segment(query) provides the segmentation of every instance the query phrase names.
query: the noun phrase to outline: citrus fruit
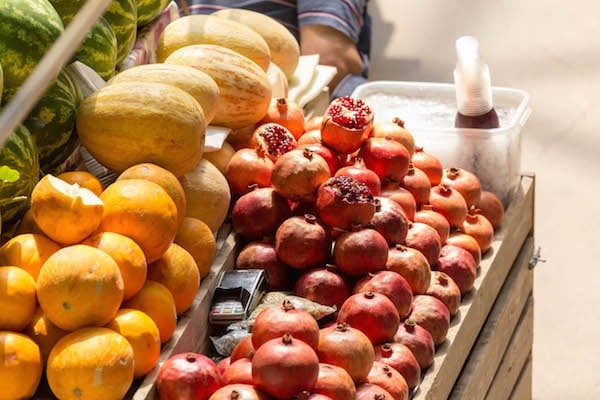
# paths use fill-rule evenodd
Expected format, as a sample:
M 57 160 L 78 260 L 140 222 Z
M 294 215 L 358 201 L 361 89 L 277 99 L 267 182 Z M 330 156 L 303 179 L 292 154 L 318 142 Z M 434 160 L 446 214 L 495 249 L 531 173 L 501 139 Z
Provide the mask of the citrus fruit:
M 62 247 L 42 234 L 30 233 L 23 233 L 15 236 L 6 242 L 0 249 L 0 264 L 18 266 L 29 272 L 34 279 L 37 279 L 42 264 L 53 254 Z
M 23 331 L 27 335 L 38 345 L 41 353 L 43 363 L 45 364 L 52 349 L 59 339 L 69 333 L 69 332 L 58 327 L 48 319 L 42 309 L 38 306 L 31 321 Z
M 42 364 L 40 351 L 36 343 L 32 339 L 25 335 L 20 333 L 9 331 L 0 331 L 0 399 L 19 399 L 32 398 L 38 387 L 42 372 Z
M 98 196 L 103 190 L 103 186 L 100 180 L 96 176 L 91 173 L 87 171 L 76 170 L 74 171 L 67 171 L 57 175 L 57 179 L 58 178 L 70 184 L 77 184 L 81 187 L 85 188 L 91 191 Z
M 21 331 L 31 320 L 35 311 L 37 303 L 36 298 L 36 283 L 32 276 L 22 268 L 13 266 L 0 267 L 0 311 L 0 330 L 6 330 Z
M 201 278 L 203 278 L 207 276 L 214 261 L 216 252 L 216 240 L 213 233 L 208 225 L 199 219 L 191 217 L 185 217 L 175 237 L 174 242 L 184 248 L 191 254 L 195 261 Z

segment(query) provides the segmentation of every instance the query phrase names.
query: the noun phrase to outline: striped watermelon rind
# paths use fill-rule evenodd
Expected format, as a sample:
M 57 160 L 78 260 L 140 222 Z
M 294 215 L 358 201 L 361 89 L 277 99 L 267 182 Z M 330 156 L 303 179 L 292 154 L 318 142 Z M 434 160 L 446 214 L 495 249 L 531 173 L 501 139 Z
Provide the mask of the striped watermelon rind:
M 4 227 L 11 226 L 21 218 L 28 208 L 30 204 L 30 196 L 40 177 L 40 170 L 38 161 L 37 150 L 32 135 L 24 125 L 19 125 L 9 136 L 0 149 L 0 167 L 6 167 L 19 173 L 18 179 L 14 181 L 0 181 L 0 213 L 2 216 L 2 223 Z
M 93 69 L 106 81 L 107 81 L 115 75 L 118 49 L 117 38 L 111 26 L 105 18 L 100 17 L 79 47 L 74 56 L 74 59 L 83 63 Z
M 114 0 L 105 13 L 104 17 L 110 24 L 116 36 L 118 48 L 117 57 L 117 64 L 125 59 L 134 46 L 137 34 L 137 7 L 136 0 Z
M 138 28 L 144 26 L 148 24 L 158 17 L 167 6 L 171 0 L 137 0 L 137 11 L 138 17 L 137 22 Z
M 57 12 L 47 0 L 2 0 L 0 11 L 0 64 L 2 64 L 4 76 L 4 84 L 2 101 L 5 105 L 14 95 L 52 45 L 64 31 L 64 26 Z

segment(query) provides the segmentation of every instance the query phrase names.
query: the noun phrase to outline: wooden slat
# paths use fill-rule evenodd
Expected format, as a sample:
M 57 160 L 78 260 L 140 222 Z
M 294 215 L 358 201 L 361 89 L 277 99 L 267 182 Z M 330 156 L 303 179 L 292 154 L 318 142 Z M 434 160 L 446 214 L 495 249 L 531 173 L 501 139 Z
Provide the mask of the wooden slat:
M 533 269 L 529 268 L 529 263 L 534 250 L 533 238 L 530 237 L 525 243 L 485 324 L 464 366 L 460 376 L 454 387 L 450 399 L 455 400 L 481 398 L 485 395 L 497 370 L 503 355 L 512 336 L 523 309 L 533 290 Z
M 513 264 L 526 238 L 533 230 L 534 194 L 534 178 L 527 176 L 522 176 L 519 188 L 506 212 L 503 227 L 497 231 L 491 248 L 485 255 L 481 263 L 473 291 L 463 298 L 459 311 L 452 321 L 445 343 L 437 348 L 434 363 L 425 373 L 419 389 L 415 394 L 414 399 L 426 399 L 435 400 L 446 399 L 450 393 L 466 359 Z
M 510 400 L 532 400 L 532 361 L 531 356 L 527 361 L 520 374 L 520 376 L 515 387 L 510 396 Z
M 533 317 L 534 313 L 533 309 L 533 298 L 529 298 L 520 321 L 510 342 L 486 396 L 486 399 L 492 400 L 505 399 L 509 398 L 511 391 L 515 386 L 522 368 L 526 363 L 531 354 L 533 341 L 533 332 L 534 322 Z

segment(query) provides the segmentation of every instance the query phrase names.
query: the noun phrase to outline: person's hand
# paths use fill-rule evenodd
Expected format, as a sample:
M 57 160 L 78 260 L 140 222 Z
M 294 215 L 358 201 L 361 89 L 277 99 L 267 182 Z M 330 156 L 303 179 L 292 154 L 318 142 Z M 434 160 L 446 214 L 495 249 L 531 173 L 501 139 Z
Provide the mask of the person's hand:
M 363 68 L 363 63 L 355 44 L 344 34 L 332 27 L 323 25 L 305 25 L 300 28 L 300 42 L 301 54 L 320 54 L 320 59 L 319 63 L 323 65 L 329 65 L 337 67 L 337 73 L 330 84 L 331 91 L 333 91 L 339 82 L 348 74 L 360 74 Z

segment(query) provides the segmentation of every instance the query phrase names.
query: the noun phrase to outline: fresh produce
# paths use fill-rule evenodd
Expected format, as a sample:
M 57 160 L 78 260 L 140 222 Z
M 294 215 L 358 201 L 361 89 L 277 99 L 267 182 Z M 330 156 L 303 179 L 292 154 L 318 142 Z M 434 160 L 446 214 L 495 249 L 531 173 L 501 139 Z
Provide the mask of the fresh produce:
M 401 343 L 409 348 L 417 360 L 422 371 L 423 371 L 433 364 L 435 352 L 435 344 L 431 333 L 427 330 L 419 325 L 409 318 L 403 321 L 400 325 L 394 337 L 393 341 L 397 343 Z
M 408 386 L 406 381 L 402 375 L 397 370 L 382 362 L 378 361 L 374 361 L 373 366 L 367 378 L 367 382 L 378 386 L 390 393 L 394 400 L 408 400 Z
M 250 240 L 255 240 L 263 238 L 265 236 L 273 236 L 281 224 L 292 215 L 291 207 L 287 200 L 276 192 L 270 187 L 260 188 L 256 186 L 253 190 L 240 196 L 234 203 L 231 213 L 232 223 L 235 231 L 243 237 Z
M 440 237 L 435 228 L 423 223 L 415 222 L 409 224 L 407 235 L 405 241 L 406 246 L 419 250 L 426 258 L 430 266 L 434 266 L 438 259 L 442 245 Z
M 467 234 L 463 233 L 459 231 L 456 231 L 451 233 L 445 243 L 445 244 L 450 245 L 454 245 L 462 248 L 468 251 L 473 257 L 477 266 L 479 265 L 482 257 L 481 251 L 479 245 L 475 239 L 471 236 Z
M 400 205 L 408 221 L 414 221 L 414 216 L 417 210 L 417 204 L 415 198 L 411 192 L 407 189 L 401 186 L 396 182 L 386 184 L 382 188 L 380 196 L 390 199 Z
M 136 0 L 137 12 L 137 22 L 138 28 L 142 27 L 146 25 L 151 22 L 160 15 L 162 11 L 166 8 L 169 3 L 169 0 Z
M 119 50 L 117 38 L 110 23 L 104 17 L 100 17 L 82 42 L 74 55 L 74 59 L 85 64 L 97 72 L 100 77 L 107 81 L 115 75 Z
M 276 191 L 283 196 L 293 201 L 312 201 L 316 199 L 318 190 L 321 184 L 325 182 L 330 176 L 329 166 L 324 158 L 308 149 L 294 149 L 280 156 L 274 164 L 271 176 L 271 184 Z
M 305 131 L 304 125 L 305 121 L 304 111 L 297 103 L 284 97 L 273 97 L 265 115 L 259 123 L 276 123 L 285 127 L 292 133 L 295 139 L 298 139 Z
M 413 154 L 411 158 L 411 161 L 415 167 L 423 171 L 429 177 L 430 183 L 432 187 L 440 184 L 442 178 L 443 172 L 443 167 L 439 159 L 430 153 L 426 152 L 421 146 L 416 146 Z
M 443 172 L 441 183 L 456 189 L 463 197 L 469 209 L 474 206 L 476 206 L 479 202 L 481 194 L 481 184 L 477 176 L 473 173 L 464 169 L 455 167 L 448 168 L 445 168 Z
M 413 297 L 412 290 L 410 286 L 404 277 L 398 273 L 390 270 L 385 270 L 372 273 L 370 273 L 357 281 L 353 289 L 354 293 L 376 292 L 384 295 L 390 299 L 396 307 L 400 318 L 403 319 L 409 314 Z
M 274 162 L 283 154 L 297 147 L 297 143 L 292 133 L 284 126 L 275 122 L 267 122 L 258 126 L 254 132 L 252 138 L 252 142 L 256 143 L 256 147 L 259 153 L 264 154 Z
M 101 181 L 94 175 L 89 172 L 81 170 L 76 170 L 72 171 L 66 171 L 56 176 L 58 178 L 72 185 L 76 184 L 91 191 L 98 196 L 99 196 L 104 189 Z
M 402 343 L 392 341 L 390 342 L 375 346 L 375 360 L 381 363 L 388 365 L 400 373 L 405 380 L 409 389 L 413 389 L 419 384 L 421 376 L 421 368 L 411 349 Z
M 224 141 L 222 144 L 220 149 L 215 151 L 205 152 L 203 158 L 207 160 L 213 164 L 224 176 L 226 172 L 227 165 L 233 156 L 236 150 L 233 147 L 228 141 Z
M 37 306 L 36 295 L 35 281 L 32 276 L 23 269 L 13 266 L 0 266 L 0 309 L 5 311 L 0 314 L 0 330 L 22 331 L 33 317 Z
M 361 100 L 345 96 L 332 101 L 325 112 L 321 127 L 321 135 L 323 143 L 329 146 L 340 153 L 349 154 L 359 149 L 364 141 L 368 138 L 373 124 L 373 113 L 369 106 Z
M 330 175 L 333 175 L 338 168 L 341 164 L 340 155 L 336 153 L 329 148 L 323 144 L 319 142 L 320 143 L 306 143 L 302 144 L 298 143 L 298 149 L 308 149 L 314 153 L 319 155 L 324 158 L 327 163 L 329 167 Z
M 494 230 L 493 226 L 486 217 L 482 215 L 478 209 L 472 206 L 465 218 L 465 220 L 461 226 L 460 230 L 466 234 L 474 238 L 478 244 L 482 254 L 486 253 L 491 247 L 494 236 Z
M 477 272 L 477 266 L 473 257 L 468 251 L 458 246 L 446 244 L 441 249 L 439 257 L 435 265 L 435 269 L 445 273 L 453 279 L 460 289 L 461 295 L 463 296 L 470 292 L 473 288 Z
M 297 295 L 327 306 L 335 306 L 338 310 L 343 303 L 352 293 L 352 288 L 349 280 L 334 264 L 328 264 L 323 267 L 319 267 L 308 270 L 302 273 L 296 281 L 294 289 L 295 294 Z
M 404 243 L 408 230 L 408 221 L 402 208 L 398 203 L 388 198 L 379 196 L 374 198 L 376 207 L 375 214 L 367 226 L 374 229 L 378 232 L 385 238 L 389 246 L 394 246 L 395 244 Z
M 386 240 L 380 233 L 373 229 L 366 228 L 342 233 L 335 241 L 333 247 L 333 258 L 338 268 L 347 275 L 356 277 L 385 269 L 388 256 L 388 246 Z
M 433 210 L 443 215 L 448 221 L 452 229 L 453 228 L 460 228 L 466 217 L 468 210 L 467 203 L 462 195 L 454 188 L 443 183 L 432 187 L 430 192 L 429 203 L 432 207 Z
M 137 22 L 138 16 L 136 0 L 114 0 L 105 12 L 103 16 L 111 26 L 117 39 L 117 57 L 116 62 L 118 64 L 125 59 L 134 46 L 137 35 Z
M 390 393 L 382 387 L 378 385 L 366 382 L 359 384 L 356 388 L 356 400 L 369 400 L 373 399 L 382 400 L 394 400 L 394 398 L 391 393 Z
M 404 145 L 390 138 L 369 137 L 362 145 L 357 155 L 364 160 L 366 166 L 377 174 L 383 185 L 394 182 L 401 182 L 403 178 L 408 172 L 410 161 L 410 156 L 409 152 Z
M 209 273 L 216 254 L 216 240 L 209 226 L 199 219 L 191 217 L 184 217 L 181 225 L 174 239 L 174 242 L 189 252 L 194 259 L 201 279 L 205 278 Z
M 425 294 L 414 296 L 411 311 L 408 318 L 428 331 L 431 335 L 436 346 L 440 345 L 446 340 L 446 336 L 450 325 L 450 314 L 444 303 L 436 297 Z
M 230 356 L 230 364 L 240 359 L 244 358 L 251 359 L 254 355 L 256 349 L 254 347 L 252 343 L 252 338 L 250 334 L 239 341 L 233 349 Z
M 190 352 L 185 352 L 172 356 L 161 365 L 156 382 L 159 400 L 208 400 L 214 392 L 222 387 L 222 382 L 215 363 L 209 358 L 201 354 Z
M 433 207 L 429 204 L 423 204 L 417 212 L 415 213 L 414 222 L 424 223 L 432 227 L 437 231 L 440 236 L 441 243 L 446 243 L 447 240 L 450 234 L 450 226 L 448 220 L 441 214 L 433 210 Z
M 486 190 L 482 190 L 479 202 L 477 205 L 481 215 L 485 216 L 492 225 L 495 230 L 500 229 L 504 216 L 504 209 L 503 205 L 498 196 L 491 192 Z
M 415 200 L 417 209 L 419 209 L 428 204 L 431 186 L 428 176 L 424 172 L 417 168 L 410 162 L 406 175 L 400 180 L 400 185 L 411 192 Z
M 431 268 L 429 263 L 423 253 L 414 248 L 408 247 L 401 244 L 397 244 L 389 249 L 386 264 L 387 269 L 398 273 L 403 276 L 410 286 L 414 295 L 419 294 L 424 294 L 429 286 L 431 277 Z
M 451 319 L 457 314 L 461 299 L 460 289 L 452 279 L 451 277 L 444 273 L 439 271 L 432 271 L 431 282 L 427 291 L 425 294 L 435 297 L 444 303 L 450 314 Z
M 379 196 L 381 192 L 381 180 L 377 174 L 371 169 L 367 167 L 363 159 L 357 156 L 352 164 L 339 167 L 334 172 L 335 177 L 343 175 L 351 177 L 365 184 L 371 192 L 373 196 Z
M 268 237 L 261 240 L 252 241 L 246 244 L 240 251 L 236 258 L 235 267 L 238 269 L 264 269 L 268 280 L 270 289 L 275 290 L 290 290 L 293 286 L 294 279 L 296 275 L 295 270 L 278 259 L 273 239 Z
M 213 394 L 208 400 L 268 400 L 268 396 L 263 392 L 259 390 L 252 385 L 246 384 L 229 384 L 220 388 L 216 391 Z
M 40 233 L 24 233 L 15 235 L 0 247 L 0 263 L 3 265 L 20 267 L 26 271 L 36 280 L 37 280 L 41 267 L 49 257 L 61 248 L 61 246 L 44 235 Z
M 319 363 L 319 373 L 316 382 L 312 388 L 311 392 L 325 395 L 337 400 L 354 400 L 356 393 L 355 383 L 349 373 L 343 368 L 335 365 L 324 363 Z
M 374 123 L 373 128 L 370 134 L 371 137 L 379 137 L 392 139 L 404 145 L 407 150 L 408 150 L 411 157 L 414 153 L 415 147 L 415 141 L 411 132 L 405 128 L 403 120 L 397 117 L 393 117 L 390 121 L 379 121 Z
M 271 187 L 271 179 L 274 163 L 266 154 L 261 154 L 256 148 L 243 148 L 236 151 L 230 160 L 226 167 L 225 176 L 233 194 L 238 196 L 246 193 L 257 187 Z
M 36 343 L 26 335 L 16 332 L 3 330 L 5 331 L 0 331 L 0 361 L 0 392 L 4 398 L 11 399 L 28 398 L 32 398 L 37 388 L 41 378 L 43 367 L 40 351 Z
M 32 319 L 22 332 L 26 334 L 30 338 L 38 345 L 41 354 L 42 364 L 46 366 L 48 357 L 52 349 L 59 339 L 69 333 L 69 332 L 59 328 L 49 320 L 39 305 L 38 306 Z
M 224 385 L 235 384 L 246 384 L 253 385 L 252 370 L 252 366 L 251 359 L 243 357 L 231 363 L 221 375 L 222 377 L 222 381 Z
M 303 216 L 293 216 L 282 222 L 275 233 L 275 249 L 277 257 L 288 266 L 297 269 L 305 269 L 322 265 L 328 261 L 330 255 L 332 240 L 325 226 L 313 214 L 306 214 Z

